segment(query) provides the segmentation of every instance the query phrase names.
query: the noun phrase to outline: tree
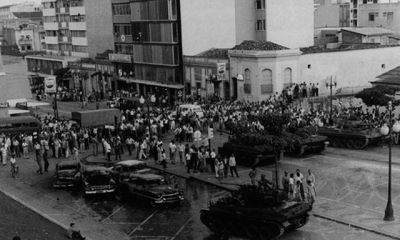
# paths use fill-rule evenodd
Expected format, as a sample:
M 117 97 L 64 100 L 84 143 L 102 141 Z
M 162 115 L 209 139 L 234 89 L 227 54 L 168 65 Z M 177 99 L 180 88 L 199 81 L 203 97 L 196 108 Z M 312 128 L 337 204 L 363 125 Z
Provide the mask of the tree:
M 377 108 L 380 106 L 386 106 L 390 100 L 393 104 L 395 106 L 400 104 L 400 100 L 395 100 L 394 96 L 396 91 L 400 89 L 397 87 L 388 86 L 382 85 L 378 85 L 371 88 L 365 89 L 355 95 L 356 98 L 358 98 L 362 99 L 363 103 L 369 107 L 373 107 Z

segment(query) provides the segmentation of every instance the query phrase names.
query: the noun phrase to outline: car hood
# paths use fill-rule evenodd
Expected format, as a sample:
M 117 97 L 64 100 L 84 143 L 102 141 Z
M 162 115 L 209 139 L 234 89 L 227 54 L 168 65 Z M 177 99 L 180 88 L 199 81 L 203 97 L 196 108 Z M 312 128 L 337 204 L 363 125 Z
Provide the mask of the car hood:
M 75 170 L 60 170 L 62 171 L 58 171 L 57 173 L 59 177 L 72 177 L 78 172 Z
M 155 194 L 170 194 L 177 193 L 178 191 L 178 190 L 173 188 L 173 187 L 164 185 L 166 186 L 155 186 L 147 187 L 146 190 Z

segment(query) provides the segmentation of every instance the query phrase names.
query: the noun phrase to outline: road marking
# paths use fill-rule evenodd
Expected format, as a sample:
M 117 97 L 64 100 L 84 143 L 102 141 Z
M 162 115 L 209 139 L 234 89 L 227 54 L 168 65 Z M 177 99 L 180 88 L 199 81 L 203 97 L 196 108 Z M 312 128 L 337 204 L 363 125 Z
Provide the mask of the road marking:
M 101 223 L 102 223 L 108 219 L 119 211 L 124 207 L 125 207 L 126 203 L 124 204 L 119 208 L 111 214 L 106 218 L 101 221 Z
M 193 215 L 178 231 L 172 238 L 171 240 L 173 240 L 179 235 L 182 230 L 183 232 L 183 230 L 189 223 L 194 217 Z
M 135 232 L 140 229 L 142 225 L 143 225 L 154 216 L 157 212 L 157 210 L 146 219 L 137 227 L 127 236 L 130 236 Z

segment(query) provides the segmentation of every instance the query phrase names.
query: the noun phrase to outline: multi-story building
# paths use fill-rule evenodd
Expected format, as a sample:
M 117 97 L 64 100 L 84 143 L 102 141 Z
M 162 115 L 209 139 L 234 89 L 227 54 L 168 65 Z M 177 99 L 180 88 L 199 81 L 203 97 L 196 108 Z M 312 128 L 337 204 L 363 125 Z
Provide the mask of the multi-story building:
M 354 27 L 361 26 L 360 24 L 359 26 L 359 11 L 362 6 L 373 4 L 390 3 L 396 3 L 400 1 L 398 0 L 343 0 L 347 2 L 350 1 L 350 26 Z
M 332 2 L 332 0 L 320 0 L 314 12 L 314 28 L 333 27 L 350 27 L 350 4 L 345 2 L 346 3 L 340 2 Z
M 112 21 L 110 0 L 77 0 L 73 1 L 67 0 L 42 0 L 43 7 L 44 27 L 46 34 L 45 39 L 46 51 L 52 54 L 79 57 L 93 57 L 98 53 L 103 52 L 112 48 L 113 44 Z
M 400 2 L 395 3 L 390 3 L 372 4 L 360 6 L 359 11 L 359 25 L 365 27 L 381 27 L 389 29 L 396 32 L 398 34 L 400 34 Z
M 112 0 L 112 7 L 113 33 L 115 44 L 115 53 L 110 55 L 110 60 L 115 63 L 115 70 L 118 79 L 116 89 L 130 90 L 141 95 L 156 94 L 157 98 L 163 97 L 170 100 L 175 99 L 182 94 L 183 85 L 182 68 L 182 52 L 180 28 L 181 25 L 179 0 Z

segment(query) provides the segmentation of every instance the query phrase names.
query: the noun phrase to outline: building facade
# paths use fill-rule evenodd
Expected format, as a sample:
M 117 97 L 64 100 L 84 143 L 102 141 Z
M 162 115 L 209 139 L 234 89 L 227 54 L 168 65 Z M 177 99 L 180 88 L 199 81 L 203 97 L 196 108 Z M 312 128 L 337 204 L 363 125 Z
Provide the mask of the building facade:
M 117 80 L 117 84 L 116 89 L 129 90 L 140 95 L 144 95 L 155 94 L 158 99 L 175 100 L 182 94 L 183 84 L 183 67 L 180 12 L 180 0 L 112 0 L 112 6 L 113 34 L 115 43 L 114 48 L 114 53 L 110 55 L 109 59 L 115 64 L 115 72 Z
M 43 13 L 45 36 L 45 49 L 49 54 L 79 57 L 94 57 L 97 53 L 112 49 L 113 45 L 111 6 L 110 0 L 78 0 L 74 1 L 64 0 L 42 0 L 43 8 Z
M 337 2 L 333 3 L 332 0 L 320 0 L 314 12 L 314 28 L 333 27 L 350 27 L 350 4 L 348 3 Z
M 360 23 L 359 12 L 360 10 L 367 5 L 369 5 L 373 4 L 373 5 L 377 4 L 394 3 L 399 2 L 399 0 L 345 0 L 346 2 L 350 1 L 350 25 L 353 27 L 362 26 L 358 24 Z
M 400 3 L 387 3 L 383 4 L 372 4 L 360 6 L 359 13 L 359 25 L 365 27 L 381 27 L 389 29 L 394 31 L 398 34 L 400 34 Z
M 37 12 L 41 12 L 42 8 L 43 7 L 39 4 L 34 3 L 36 2 L 24 2 L 26 3 L 14 4 L 8 5 L 0 7 L 0 21 L 7 19 L 16 19 L 19 17 L 14 14 L 15 13 L 22 13 Z

